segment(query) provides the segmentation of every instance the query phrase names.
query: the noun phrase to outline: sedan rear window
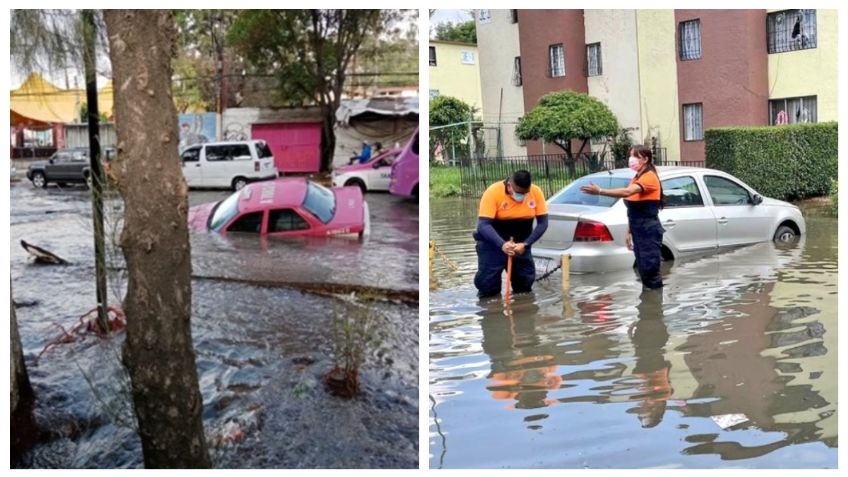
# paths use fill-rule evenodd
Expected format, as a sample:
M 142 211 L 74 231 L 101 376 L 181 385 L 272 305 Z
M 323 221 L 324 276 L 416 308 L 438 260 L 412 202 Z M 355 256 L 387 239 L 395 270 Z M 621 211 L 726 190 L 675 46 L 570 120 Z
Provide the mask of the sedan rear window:
M 335 213 L 336 204 L 335 197 L 332 191 L 320 185 L 310 182 L 308 182 L 306 195 L 302 206 L 325 224 L 329 223 L 332 219 Z
M 603 207 L 611 207 L 619 198 L 586 194 L 580 191 L 580 187 L 592 183 L 599 185 L 604 189 L 628 187 L 631 179 L 619 177 L 605 177 L 595 176 L 593 177 L 583 177 L 576 180 L 563 191 L 556 195 L 550 200 L 549 204 L 561 204 L 584 205 Z

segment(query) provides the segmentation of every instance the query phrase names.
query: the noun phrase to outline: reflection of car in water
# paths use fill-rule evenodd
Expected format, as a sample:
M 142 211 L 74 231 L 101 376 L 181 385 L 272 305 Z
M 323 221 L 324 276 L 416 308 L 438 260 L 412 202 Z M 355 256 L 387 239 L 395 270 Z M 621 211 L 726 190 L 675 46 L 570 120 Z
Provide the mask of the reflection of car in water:
M 361 188 L 363 192 L 372 191 L 388 191 L 390 182 L 392 165 L 403 149 L 393 149 L 376 156 L 363 163 L 350 165 L 335 169 L 333 173 L 333 186 L 357 186 Z
M 669 260 L 765 241 L 791 242 L 806 233 L 805 221 L 798 207 L 786 202 L 763 197 L 732 175 L 716 170 L 686 167 L 658 167 L 666 206 L 658 215 L 666 231 L 663 238 L 663 257 Z M 604 188 L 626 187 L 635 173 L 629 168 L 593 174 L 580 178 L 548 200 L 549 214 L 549 229 L 533 249 L 534 256 L 541 261 L 556 260 L 565 252 L 571 255 L 571 270 L 577 272 L 604 272 L 632 268 L 634 261 L 633 252 L 626 247 L 625 232 L 628 222 L 624 201 L 614 198 L 586 194 L 580 191 L 581 186 L 594 182 Z
M 209 230 L 223 234 L 238 232 L 287 237 L 301 236 L 356 235 L 362 236 L 369 233 L 370 221 L 368 206 L 359 187 L 346 187 L 329 189 L 303 178 L 287 178 L 250 184 L 220 202 L 204 204 L 192 207 L 189 212 L 189 224 L 192 229 Z

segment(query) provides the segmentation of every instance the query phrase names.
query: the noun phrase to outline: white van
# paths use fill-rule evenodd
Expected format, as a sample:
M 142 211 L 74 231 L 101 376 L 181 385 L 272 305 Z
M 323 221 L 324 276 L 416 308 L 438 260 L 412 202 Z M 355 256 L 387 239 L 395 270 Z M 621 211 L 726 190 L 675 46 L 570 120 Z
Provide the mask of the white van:
M 267 144 L 261 140 L 218 142 L 194 145 L 187 148 L 181 153 L 183 174 L 189 187 L 194 188 L 231 188 L 235 190 L 239 190 L 250 182 L 278 178 L 278 173 L 273 156 Z

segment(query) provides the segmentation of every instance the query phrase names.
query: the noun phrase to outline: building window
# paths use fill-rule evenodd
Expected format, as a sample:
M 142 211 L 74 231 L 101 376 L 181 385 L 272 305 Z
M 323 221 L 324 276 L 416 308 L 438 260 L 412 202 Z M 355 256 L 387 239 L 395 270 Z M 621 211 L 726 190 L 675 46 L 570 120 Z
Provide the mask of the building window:
M 478 12 L 478 19 L 481 24 L 490 23 L 491 21 L 491 11 L 488 9 L 480 9 Z
M 510 15 L 511 23 L 516 24 L 514 23 L 518 23 L 518 11 L 517 9 L 513 9 L 511 10 L 510 11 Z
M 701 50 L 701 44 L 700 21 L 696 20 L 681 22 L 679 26 L 680 50 L 680 60 L 691 60 L 700 59 L 702 55 Z
M 429 99 L 432 100 L 434 99 L 440 95 L 440 91 L 437 89 L 430 89 L 429 92 Z
M 791 10 L 769 13 L 767 19 L 768 54 L 814 48 L 817 46 L 817 36 L 816 9 L 802 9 L 800 10 Z
M 684 141 L 700 141 L 704 139 L 703 116 L 703 107 L 702 103 L 697 103 L 693 104 L 683 104 L 684 128 Z
M 549 76 L 553 78 L 560 77 L 564 77 L 566 73 L 565 70 L 564 49 L 562 44 L 549 45 Z
M 521 86 L 523 83 L 522 78 L 521 61 L 521 57 L 514 57 L 513 80 L 513 85 L 517 86 Z
M 586 46 L 586 72 L 587 76 L 598 76 L 602 74 L 602 68 L 601 45 L 600 43 L 594 43 Z
M 813 123 L 817 122 L 817 96 L 809 96 L 805 97 L 799 97 L 769 100 L 770 125 L 775 125 L 804 123 Z
M 437 66 L 436 53 L 436 47 L 430 45 L 429 50 L 429 65 L 432 66 Z
M 474 52 L 469 50 L 460 50 L 460 60 L 462 64 L 471 65 L 475 64 Z

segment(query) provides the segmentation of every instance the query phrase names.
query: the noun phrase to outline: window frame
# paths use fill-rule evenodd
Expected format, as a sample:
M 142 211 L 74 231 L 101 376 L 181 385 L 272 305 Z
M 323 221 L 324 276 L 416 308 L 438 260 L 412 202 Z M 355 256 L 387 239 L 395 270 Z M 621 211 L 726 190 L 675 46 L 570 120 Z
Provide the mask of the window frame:
M 678 58 L 682 61 L 694 61 L 702 59 L 703 57 L 701 26 L 700 18 L 696 18 L 679 22 L 678 27 L 678 45 L 679 51 Z M 693 24 L 697 26 L 697 56 L 690 56 L 694 53 L 690 53 L 684 56 L 684 51 L 686 51 L 684 33 L 688 24 Z
M 227 224 L 226 229 L 227 233 L 244 233 L 253 234 L 255 233 L 261 235 L 266 225 L 267 221 L 267 216 L 264 209 L 260 211 L 256 211 L 246 212 L 238 215 Z M 241 220 L 246 217 L 255 215 L 259 214 L 261 217 L 259 224 L 259 231 L 255 232 L 240 230 L 233 230 L 233 226 Z
M 695 142 L 704 141 L 704 134 L 705 132 L 704 121 L 703 102 L 697 103 L 690 103 L 682 104 L 681 108 L 683 132 L 683 138 L 684 142 Z M 700 112 L 700 137 L 691 139 L 687 138 L 687 134 L 688 130 L 687 125 L 687 106 L 691 107 L 694 106 L 699 106 Z
M 516 9 L 511 9 L 510 12 L 510 20 L 512 24 L 517 24 L 519 20 L 518 19 L 518 10 Z
M 810 95 L 806 96 L 803 96 L 768 99 L 769 117 L 769 126 L 776 126 L 794 124 L 813 124 L 818 122 L 817 95 Z M 793 122 L 788 120 L 789 116 L 788 111 L 789 101 L 800 101 L 801 108 L 808 111 L 808 115 L 812 115 L 812 120 L 804 121 L 795 121 Z M 776 123 L 777 115 L 772 113 L 774 112 L 774 103 L 783 101 L 783 112 L 787 112 L 787 123 Z M 809 113 L 809 108 L 804 107 L 804 100 L 810 101 L 808 100 L 812 99 L 814 109 L 812 113 Z
M 185 162 L 191 163 L 200 162 L 201 151 L 202 147 L 200 146 L 194 146 L 187 148 L 180 154 L 181 160 L 184 164 Z M 185 154 L 193 151 L 196 151 L 195 160 L 185 160 Z
M 565 51 L 563 42 L 556 44 L 552 44 L 548 46 L 548 78 L 562 78 L 566 77 L 566 70 Z M 554 75 L 555 71 L 554 64 L 555 60 L 561 60 L 562 70 L 562 74 L 558 75 Z M 555 59 L 554 53 L 558 49 L 562 54 Z
M 713 207 L 728 207 L 749 206 L 753 205 L 753 193 L 746 187 L 734 180 L 723 176 L 712 174 L 704 174 L 702 177 L 703 182 L 711 201 Z M 744 204 L 733 203 L 735 204 L 717 204 L 712 194 L 707 181 L 710 178 L 714 178 L 726 181 L 738 187 L 746 192 L 747 200 Z
M 429 66 L 435 67 L 438 66 L 437 55 L 436 46 L 429 46 Z
M 282 234 L 295 233 L 304 230 L 310 230 L 312 226 L 297 209 L 289 207 L 283 207 L 285 208 L 269 209 L 268 211 L 266 233 L 271 234 Z M 305 227 L 287 230 L 271 230 L 272 222 L 272 215 L 276 212 L 282 212 L 284 211 L 288 211 L 298 218 Z
M 690 179 L 695 186 L 699 198 L 702 204 L 680 205 L 669 205 L 667 198 L 665 201 L 664 209 L 680 209 L 689 208 L 706 207 L 707 205 L 704 199 L 704 194 L 696 177 L 692 175 L 687 174 L 660 180 L 664 196 L 667 189 L 663 183 L 665 182 L 683 179 Z
M 512 84 L 515 86 L 523 86 L 523 77 L 521 61 L 521 56 L 514 57 L 513 71 Z
M 767 13 L 766 22 L 766 40 L 767 54 L 777 54 L 810 49 L 816 49 L 818 46 L 818 22 L 817 9 L 786 9 Z M 801 45 L 800 47 L 791 47 L 792 44 L 796 43 L 792 38 L 785 41 L 785 45 L 790 45 L 790 47 L 785 49 L 781 46 L 777 45 L 778 41 L 777 34 L 774 30 L 777 22 L 777 17 L 784 16 L 784 22 L 787 15 L 794 14 L 804 16 L 805 12 L 811 12 L 812 16 L 805 16 L 805 20 L 811 18 L 812 20 L 812 45 L 804 46 L 804 34 L 803 30 L 799 30 Z M 785 29 L 781 33 L 785 34 L 790 31 Z M 791 30 L 794 32 L 794 25 Z
M 603 76 L 602 55 L 602 51 L 601 42 L 595 42 L 586 45 L 585 65 L 585 72 L 587 77 Z M 597 55 L 596 61 L 597 69 L 593 75 L 590 68 L 591 64 L 590 59 L 590 48 L 596 47 Z

